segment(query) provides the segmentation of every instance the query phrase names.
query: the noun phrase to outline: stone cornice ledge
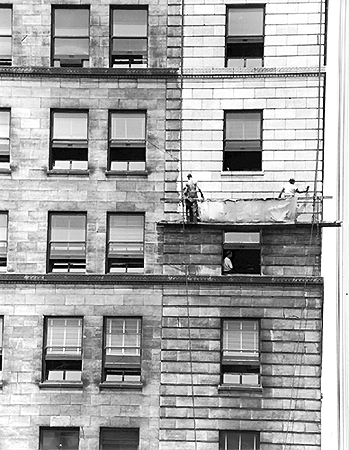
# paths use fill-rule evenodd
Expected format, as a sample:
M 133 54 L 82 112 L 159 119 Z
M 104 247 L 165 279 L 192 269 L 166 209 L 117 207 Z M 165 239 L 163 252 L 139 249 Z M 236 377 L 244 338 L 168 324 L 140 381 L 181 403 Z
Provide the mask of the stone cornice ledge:
M 209 276 L 201 275 L 199 276 L 191 275 L 186 278 L 185 275 L 149 275 L 141 274 L 137 275 L 91 274 L 0 274 L 0 284 L 55 284 L 98 285 L 131 285 L 142 285 L 187 284 L 239 285 L 244 284 L 251 285 L 305 285 L 323 285 L 323 277 L 279 276 Z
M 151 78 L 174 78 L 178 77 L 178 69 L 168 68 L 121 69 L 109 68 L 66 68 L 44 67 L 19 67 L 13 66 L 11 67 L 0 67 L 0 77 L 40 77 L 67 78 L 71 77 L 90 78 L 113 78 L 128 79 Z
M 314 77 L 320 74 L 323 75 L 327 72 L 325 67 L 299 67 L 259 67 L 257 68 L 202 68 L 184 69 L 183 74 L 183 78 L 248 78 L 285 77 Z

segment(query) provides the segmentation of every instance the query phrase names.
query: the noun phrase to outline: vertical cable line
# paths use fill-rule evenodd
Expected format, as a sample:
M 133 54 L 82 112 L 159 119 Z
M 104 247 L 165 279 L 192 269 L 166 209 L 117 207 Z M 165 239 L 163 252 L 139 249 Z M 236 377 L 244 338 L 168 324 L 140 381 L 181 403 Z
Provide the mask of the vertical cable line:
M 314 180 L 314 188 L 312 220 L 306 262 L 306 272 L 303 290 L 304 303 L 299 320 L 299 328 L 298 339 L 295 346 L 296 361 L 292 383 L 289 414 L 288 421 L 286 427 L 285 441 L 282 447 L 283 450 L 290 448 L 293 442 L 287 443 L 289 432 L 293 432 L 295 423 L 292 417 L 296 412 L 301 374 L 301 369 L 303 365 L 305 356 L 304 349 L 300 352 L 301 342 L 306 343 L 305 338 L 305 334 L 307 330 L 308 316 L 308 309 L 309 307 L 306 293 L 309 277 L 307 268 L 310 266 L 310 250 L 313 245 L 315 224 L 317 227 L 317 233 L 319 233 L 318 221 L 315 214 L 317 190 L 319 163 L 321 133 L 321 93 L 322 89 L 321 76 L 322 45 L 321 41 L 322 33 L 323 11 L 323 0 L 320 0 L 320 15 L 319 26 L 318 45 L 319 49 L 318 56 L 318 87 L 317 110 L 317 139 L 316 160 Z M 297 366 L 299 369 L 297 385 L 296 384 L 296 374 Z M 302 327 L 304 324 L 304 337 L 301 339 Z
M 183 193 L 184 184 L 183 177 L 183 149 L 182 140 L 183 118 L 183 98 L 184 76 L 184 28 L 185 6 L 185 0 L 181 0 L 180 6 L 181 14 L 180 54 L 179 81 L 180 81 L 179 130 L 179 153 L 180 175 L 180 180 L 182 212 L 183 251 L 184 258 L 187 254 L 185 217 L 186 213 L 186 209 L 184 204 Z M 192 340 L 190 316 L 190 305 L 188 281 L 188 265 L 185 260 L 185 287 L 187 320 L 188 336 L 189 365 L 190 375 L 191 398 L 193 422 L 193 430 L 195 450 L 197 450 L 196 414 L 195 409 L 194 380 L 193 369 L 192 346 Z
M 347 163 L 346 150 L 345 146 L 347 142 L 347 123 L 348 119 L 347 108 L 348 103 L 347 98 L 348 92 L 347 69 L 347 57 L 346 53 L 348 40 L 347 36 L 348 12 L 347 0 L 340 2 L 339 45 L 339 50 L 338 69 L 339 77 L 338 108 L 338 165 L 337 208 L 337 217 L 343 221 L 343 228 L 337 231 L 337 285 L 338 293 L 337 297 L 336 326 L 337 330 L 336 341 L 337 371 L 337 399 L 338 405 L 337 414 L 338 450 L 346 450 L 347 436 L 345 417 L 347 402 L 346 398 L 348 383 L 346 379 L 346 368 L 345 364 L 347 359 L 346 326 L 345 320 L 347 311 L 346 307 L 345 294 L 346 286 L 344 286 L 343 279 L 345 271 L 344 265 L 346 252 L 343 248 L 347 240 L 347 232 L 346 195 L 348 191 L 346 187 L 347 179 L 345 179 Z
M 315 172 L 314 183 L 313 206 L 313 216 L 315 216 L 316 210 L 317 185 L 318 181 L 318 176 L 319 160 L 321 145 L 320 146 L 321 139 L 321 103 L 323 100 L 323 95 L 321 98 L 322 84 L 321 68 L 322 66 L 322 58 L 324 55 L 324 51 L 322 54 L 322 35 L 323 13 L 323 0 L 320 0 L 320 13 L 318 41 L 318 49 L 319 47 L 318 56 L 318 85 L 317 108 L 317 146 L 316 151 Z M 323 135 L 322 140 L 323 142 Z M 322 217 L 322 210 L 321 215 Z

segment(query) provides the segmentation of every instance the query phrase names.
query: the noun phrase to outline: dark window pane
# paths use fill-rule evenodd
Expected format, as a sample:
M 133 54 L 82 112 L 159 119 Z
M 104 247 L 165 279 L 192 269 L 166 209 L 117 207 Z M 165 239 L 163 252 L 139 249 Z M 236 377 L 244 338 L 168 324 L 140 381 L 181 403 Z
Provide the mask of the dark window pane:
M 147 10 L 143 9 L 113 9 L 113 36 L 134 37 L 147 37 Z
M 138 450 L 139 442 L 139 429 L 115 428 L 111 428 L 109 429 L 101 429 L 101 450 Z
M 79 431 L 70 429 L 44 429 L 42 431 L 41 446 L 41 450 L 53 450 L 57 449 L 64 450 L 78 450 L 79 444 Z
M 223 166 L 223 170 L 228 171 L 260 171 L 262 168 L 262 156 L 261 152 L 225 152 L 224 155 Z
M 89 55 L 89 40 L 83 38 L 79 39 L 61 38 L 56 38 L 54 42 L 54 54 L 56 58 L 65 56 L 88 57 Z
M 0 35 L 6 36 L 6 35 L 10 36 L 12 32 L 12 9 L 10 8 L 0 8 Z
M 263 35 L 263 26 L 264 8 L 229 8 L 228 13 L 228 34 L 231 36 L 257 36 Z
M 264 48 L 264 43 L 250 43 L 227 43 L 227 58 L 248 59 L 255 59 L 253 58 L 259 59 L 263 58 Z
M 71 37 L 76 36 L 89 36 L 89 11 L 86 9 L 55 9 L 55 36 L 67 36 Z

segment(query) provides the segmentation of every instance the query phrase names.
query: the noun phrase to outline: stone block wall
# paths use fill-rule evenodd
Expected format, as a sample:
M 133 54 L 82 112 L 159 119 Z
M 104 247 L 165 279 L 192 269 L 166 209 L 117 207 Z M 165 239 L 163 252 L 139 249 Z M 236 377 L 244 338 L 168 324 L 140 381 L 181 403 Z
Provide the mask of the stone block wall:
M 321 284 L 307 284 L 307 291 L 302 283 L 294 282 L 287 284 L 275 282 L 267 285 L 255 283 L 249 285 L 237 283 L 230 285 L 190 284 L 187 288 L 183 285 L 178 287 L 170 286 L 164 290 L 162 349 L 160 450 L 170 450 L 180 448 L 184 450 L 217 450 L 220 430 L 260 431 L 261 449 L 279 450 L 284 446 L 293 450 L 320 450 L 320 390 L 322 322 Z M 262 387 L 260 391 L 246 390 L 225 390 L 220 388 L 221 321 L 228 318 L 251 318 L 260 320 L 261 334 L 261 361 Z
M 87 1 L 81 0 L 73 2 L 69 0 L 51 1 L 43 3 L 39 0 L 35 0 L 28 2 L 21 0 L 13 0 L 11 4 L 13 9 L 13 42 L 12 46 L 13 56 L 13 66 L 34 66 L 51 67 L 51 20 L 52 6 L 72 6 L 90 6 L 90 57 L 89 66 L 93 68 L 109 68 L 110 34 L 110 7 L 124 5 L 126 3 L 116 2 L 106 2 L 102 0 Z M 141 0 L 130 0 L 126 5 L 143 5 L 148 6 L 149 17 L 148 22 L 148 39 L 149 43 L 148 64 L 150 68 L 164 68 L 167 64 L 167 44 L 166 40 L 167 32 L 167 1 L 158 2 Z M 8 5 L 10 3 L 2 0 L 1 3 Z
M 187 225 L 174 224 L 169 225 L 158 226 L 159 236 L 159 247 L 161 251 L 160 262 L 163 266 L 163 273 L 167 275 L 179 275 L 187 273 L 191 275 L 221 275 L 223 254 L 223 237 L 224 231 L 246 231 L 246 227 L 219 226 L 205 224 Z M 292 225 L 281 227 L 275 225 L 252 229 L 254 232 L 261 231 L 261 274 L 274 277 L 283 276 L 319 276 L 321 265 L 321 232 L 317 229 L 309 226 L 297 227 Z
M 276 198 L 284 183 L 291 177 L 295 178 L 302 191 L 308 184 L 312 193 L 315 185 L 315 168 L 318 172 L 316 187 L 318 193 L 322 193 L 322 116 L 323 78 L 319 89 L 319 80 L 317 76 L 285 76 L 281 74 L 265 78 L 259 75 L 228 78 L 223 75 L 214 79 L 188 76 L 184 81 L 182 123 L 182 146 L 183 172 L 186 176 L 190 171 L 198 182 L 206 198 L 217 199 L 260 198 Z M 262 110 L 262 171 L 243 171 L 239 172 L 223 171 L 224 125 L 224 112 L 234 110 Z M 318 96 L 320 94 L 320 110 Z
M 107 212 L 145 212 L 145 258 L 146 272 L 153 273 L 160 270 L 156 263 L 157 246 L 155 223 L 163 218 L 164 198 L 165 137 L 166 107 L 166 79 L 93 79 L 81 77 L 59 79 L 55 77 L 51 78 L 3 77 L 0 81 L 0 108 L 11 108 L 10 158 L 12 170 L 0 173 L 0 210 L 9 212 L 8 255 L 8 272 L 25 273 L 46 273 L 48 212 L 60 211 L 87 212 L 87 273 L 105 273 Z M 59 174 L 48 171 L 50 140 L 50 110 L 55 109 L 83 109 L 88 111 L 89 118 L 88 141 L 88 172 L 81 175 Z M 106 174 L 108 147 L 108 110 L 146 110 L 146 128 L 147 144 L 146 153 L 147 175 Z
M 162 296 L 160 287 L 150 286 L 137 289 L 129 286 L 77 284 L 0 284 L 1 296 L 0 314 L 4 320 L 3 343 L 3 362 L 2 385 L 0 392 L 0 416 L 2 445 L 4 449 L 32 450 L 39 448 L 39 427 L 80 427 L 80 449 L 99 449 L 99 427 L 130 427 L 140 428 L 140 448 L 147 450 L 158 450 L 160 361 L 161 311 Z M 43 325 L 45 316 L 77 316 L 83 318 L 83 388 L 46 388 L 38 386 L 42 379 Z M 100 388 L 102 372 L 102 361 L 103 317 L 134 316 L 142 318 L 142 371 L 143 389 L 134 389 Z

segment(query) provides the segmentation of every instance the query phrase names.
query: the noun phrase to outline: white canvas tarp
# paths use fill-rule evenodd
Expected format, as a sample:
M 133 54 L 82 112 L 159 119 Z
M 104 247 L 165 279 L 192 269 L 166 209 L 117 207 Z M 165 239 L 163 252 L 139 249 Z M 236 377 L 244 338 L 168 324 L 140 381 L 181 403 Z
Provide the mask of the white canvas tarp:
M 286 199 L 262 199 L 213 201 L 209 200 L 203 202 L 199 202 L 199 209 L 201 221 L 205 222 L 256 223 L 275 223 L 294 222 L 296 219 L 297 199 L 295 197 Z

